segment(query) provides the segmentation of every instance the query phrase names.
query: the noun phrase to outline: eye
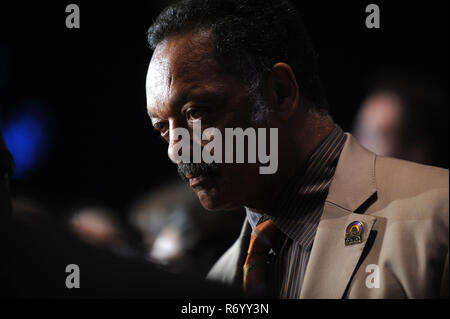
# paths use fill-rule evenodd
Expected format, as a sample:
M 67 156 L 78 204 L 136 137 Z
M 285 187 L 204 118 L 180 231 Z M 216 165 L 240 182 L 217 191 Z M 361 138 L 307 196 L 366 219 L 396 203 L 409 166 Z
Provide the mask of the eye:
M 197 120 L 201 118 L 204 114 L 205 113 L 201 110 L 192 108 L 193 109 L 188 109 L 185 114 L 186 116 L 186 120 L 191 121 Z
M 153 124 L 154 128 L 160 132 L 162 136 L 164 134 L 165 134 L 168 128 L 168 127 L 167 123 L 162 122 L 158 122 Z

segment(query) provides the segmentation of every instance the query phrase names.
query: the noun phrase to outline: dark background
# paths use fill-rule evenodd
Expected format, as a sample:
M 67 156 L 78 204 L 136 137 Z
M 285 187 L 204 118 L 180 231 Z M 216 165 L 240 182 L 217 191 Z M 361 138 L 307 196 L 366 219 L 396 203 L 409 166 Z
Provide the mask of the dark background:
M 25 2 L 6 4 L 4 0 L 0 6 L 0 123 L 6 124 L 23 105 L 39 105 L 45 112 L 45 121 L 49 134 L 44 143 L 48 148 L 37 166 L 26 175 L 13 177 L 13 194 L 17 196 L 32 196 L 57 212 L 68 203 L 84 199 L 100 200 L 120 211 L 124 211 L 135 196 L 149 190 L 155 189 L 177 172 L 166 156 L 166 146 L 153 131 L 146 113 L 145 94 L 145 77 L 151 54 L 146 42 L 146 31 L 158 13 L 169 2 L 145 1 L 99 2 L 75 1 L 81 8 L 81 29 L 67 29 L 65 25 L 67 0 L 59 3 Z M 320 57 L 321 75 L 328 97 L 333 117 L 347 131 L 351 129 L 355 113 L 367 92 L 366 83 L 373 74 L 383 70 L 395 70 L 415 73 L 448 92 L 448 1 L 302 1 L 299 7 Z M 378 3 L 381 13 L 381 29 L 367 29 L 365 7 L 370 3 Z

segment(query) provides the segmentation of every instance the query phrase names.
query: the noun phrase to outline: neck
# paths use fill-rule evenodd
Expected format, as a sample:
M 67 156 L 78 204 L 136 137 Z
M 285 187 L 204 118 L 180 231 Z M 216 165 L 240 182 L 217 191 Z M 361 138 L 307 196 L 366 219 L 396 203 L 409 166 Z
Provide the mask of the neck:
M 284 190 L 291 177 L 297 175 L 300 171 L 304 170 L 307 162 L 314 152 L 323 142 L 329 135 L 336 125 L 330 116 L 311 111 L 307 111 L 289 124 L 290 129 L 286 131 L 287 135 L 281 136 L 285 143 L 280 143 L 279 156 L 279 167 L 277 173 L 270 175 L 262 175 L 262 179 L 258 184 L 266 186 L 259 193 L 256 200 L 246 206 L 250 211 L 270 215 L 276 204 L 277 200 Z

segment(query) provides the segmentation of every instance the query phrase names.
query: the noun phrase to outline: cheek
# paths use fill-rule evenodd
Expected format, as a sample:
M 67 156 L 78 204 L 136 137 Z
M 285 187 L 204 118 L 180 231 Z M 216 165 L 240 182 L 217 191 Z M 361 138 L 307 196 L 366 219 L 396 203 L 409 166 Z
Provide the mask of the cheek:
M 236 128 L 237 127 L 245 128 L 251 126 L 252 123 L 250 122 L 253 110 L 253 106 L 244 90 L 236 90 L 228 95 L 233 97 L 228 100 L 226 104 L 218 116 L 218 120 L 222 127 Z
M 248 193 L 257 186 L 259 179 L 259 165 L 256 163 L 246 163 L 242 164 L 231 164 L 227 165 L 227 169 L 223 170 L 223 186 L 226 187 L 228 192 L 238 194 Z

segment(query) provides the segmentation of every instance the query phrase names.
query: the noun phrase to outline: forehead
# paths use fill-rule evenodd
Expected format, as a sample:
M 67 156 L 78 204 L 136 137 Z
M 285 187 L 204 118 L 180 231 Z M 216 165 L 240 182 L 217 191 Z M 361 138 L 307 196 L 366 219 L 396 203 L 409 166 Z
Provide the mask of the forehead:
M 215 57 L 214 44 L 210 32 L 206 31 L 200 31 L 196 32 L 189 32 L 169 37 L 158 45 L 152 57 L 149 67 L 146 80 L 147 106 L 150 113 L 155 113 L 162 106 L 172 102 L 173 98 L 177 97 L 181 94 L 201 88 L 202 90 L 215 89 L 225 86 L 229 83 L 230 75 L 220 66 Z

